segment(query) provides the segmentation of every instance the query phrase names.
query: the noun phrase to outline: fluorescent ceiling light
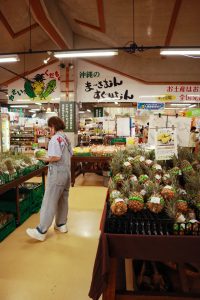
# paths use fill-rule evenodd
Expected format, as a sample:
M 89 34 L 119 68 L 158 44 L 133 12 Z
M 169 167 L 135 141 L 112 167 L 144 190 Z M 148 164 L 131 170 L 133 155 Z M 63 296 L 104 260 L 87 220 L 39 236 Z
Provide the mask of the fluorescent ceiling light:
M 116 100 L 115 104 L 118 105 L 118 102 Z
M 28 108 L 28 105 L 10 105 L 11 108 Z
M 167 95 L 146 95 L 142 96 L 139 96 L 139 98 L 153 98 L 164 97 Z
M 162 55 L 200 55 L 200 49 L 164 49 L 166 50 L 161 50 L 160 53 Z
M 16 62 L 20 60 L 18 56 L 19 55 L 0 55 L 0 63 L 3 63 Z
M 79 111 L 79 114 L 85 113 L 85 111 Z
M 33 113 L 32 118 L 35 118 L 36 116 L 36 114 L 34 114 Z
M 20 102 L 31 102 L 31 100 L 27 99 L 28 100 L 24 99 L 18 99 L 15 101 Z
M 41 106 L 42 106 L 42 103 L 37 102 L 34 104 Z
M 192 104 L 179 103 L 175 104 L 177 103 L 173 103 L 169 105 L 174 106 L 190 106 Z
M 91 110 L 89 109 L 87 109 L 87 112 L 91 112 Z
M 194 105 L 190 105 L 189 108 L 196 107 L 196 104 L 192 104 Z
M 90 57 L 107 56 L 111 56 L 118 55 L 118 51 L 117 49 L 113 50 L 107 50 L 109 49 L 101 50 L 97 50 L 93 49 L 95 50 L 80 50 L 61 52 L 55 52 L 54 55 L 57 58 L 62 58 L 79 57 Z

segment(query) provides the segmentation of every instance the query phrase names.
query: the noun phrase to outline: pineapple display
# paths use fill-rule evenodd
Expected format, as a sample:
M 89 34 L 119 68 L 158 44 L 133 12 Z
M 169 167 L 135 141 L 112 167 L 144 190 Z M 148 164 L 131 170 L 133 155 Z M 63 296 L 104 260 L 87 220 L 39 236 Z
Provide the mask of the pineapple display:
M 162 211 L 164 207 L 165 203 L 164 199 L 163 198 L 160 194 L 155 194 L 151 196 L 147 202 L 146 205 L 149 210 L 154 213 L 158 213 Z
M 133 211 L 133 212 L 137 212 L 142 210 L 144 207 L 144 200 L 142 196 L 139 192 L 133 192 L 129 198 L 128 201 L 128 205 L 129 209 Z
M 116 198 L 112 203 L 111 206 L 111 210 L 114 215 L 120 216 L 124 215 L 127 211 L 127 205 L 124 200 L 125 199 L 120 198 Z
M 174 198 L 175 194 L 175 191 L 172 186 L 167 185 L 162 189 L 161 194 L 165 200 L 169 200 L 173 198 Z
M 176 207 L 179 212 L 186 213 L 188 210 L 188 204 L 186 200 L 185 200 L 179 199 L 181 200 L 177 200 L 176 203 Z

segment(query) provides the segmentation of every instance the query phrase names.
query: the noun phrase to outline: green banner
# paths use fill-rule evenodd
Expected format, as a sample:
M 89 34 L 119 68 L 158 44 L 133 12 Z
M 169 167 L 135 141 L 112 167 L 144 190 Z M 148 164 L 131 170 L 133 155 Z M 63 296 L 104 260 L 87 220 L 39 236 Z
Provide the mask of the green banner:
M 60 104 L 60 116 L 63 120 L 65 122 L 66 128 L 65 132 L 75 132 L 76 128 L 75 123 L 76 125 L 75 118 L 76 120 L 75 109 L 75 102 L 61 101 Z
M 186 116 L 189 117 L 199 117 L 200 115 L 200 108 L 196 109 L 189 110 L 186 112 Z
M 103 117 L 103 107 L 97 107 L 95 108 L 94 109 L 94 117 Z

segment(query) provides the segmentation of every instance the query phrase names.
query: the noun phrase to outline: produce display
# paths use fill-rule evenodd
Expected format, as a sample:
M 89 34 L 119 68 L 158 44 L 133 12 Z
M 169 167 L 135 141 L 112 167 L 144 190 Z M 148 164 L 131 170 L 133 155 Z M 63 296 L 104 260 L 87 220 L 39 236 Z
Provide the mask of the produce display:
M 39 159 L 40 158 L 48 156 L 47 155 L 47 151 L 44 149 L 39 149 L 35 150 L 35 154 L 34 152 L 35 157 Z
M 38 168 L 39 168 L 45 164 L 34 157 L 31 157 L 24 154 L 18 153 L 19 154 L 6 153 L 2 153 L 0 156 L 0 185 L 6 183 L 15 179 L 19 177 L 27 174 Z
M 200 235 L 200 229 L 200 157 L 183 148 L 179 148 L 178 157 L 173 156 L 172 160 L 155 162 L 155 158 L 154 151 L 146 152 L 138 147 L 132 147 L 127 149 L 118 151 L 114 153 L 111 163 L 111 172 L 112 176 L 109 185 L 109 193 L 108 210 L 110 209 L 107 218 L 108 229 L 114 232 L 123 228 L 125 232 L 131 232 L 143 234 L 191 234 Z M 118 230 L 113 228 L 117 226 Z
M 116 152 L 120 149 L 121 150 L 125 150 L 125 146 L 121 145 L 119 146 L 111 145 L 113 146 L 95 145 L 91 145 L 93 146 L 83 147 L 75 147 L 73 150 L 73 154 L 76 156 L 109 156 L 114 155 L 112 154 Z

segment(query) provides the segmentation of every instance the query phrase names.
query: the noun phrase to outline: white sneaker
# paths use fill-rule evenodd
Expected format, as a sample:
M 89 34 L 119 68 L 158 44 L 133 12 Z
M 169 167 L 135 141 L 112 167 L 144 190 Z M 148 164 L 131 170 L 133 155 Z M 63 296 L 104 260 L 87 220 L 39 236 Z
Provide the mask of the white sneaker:
M 34 229 L 28 228 L 26 231 L 27 234 L 32 238 L 40 241 L 44 241 L 46 238 L 46 234 L 44 233 L 45 234 L 41 234 L 35 227 Z
M 67 233 L 68 231 L 68 229 L 67 224 L 61 225 L 63 226 L 57 226 L 55 223 L 54 228 L 54 229 L 60 231 L 62 233 Z

